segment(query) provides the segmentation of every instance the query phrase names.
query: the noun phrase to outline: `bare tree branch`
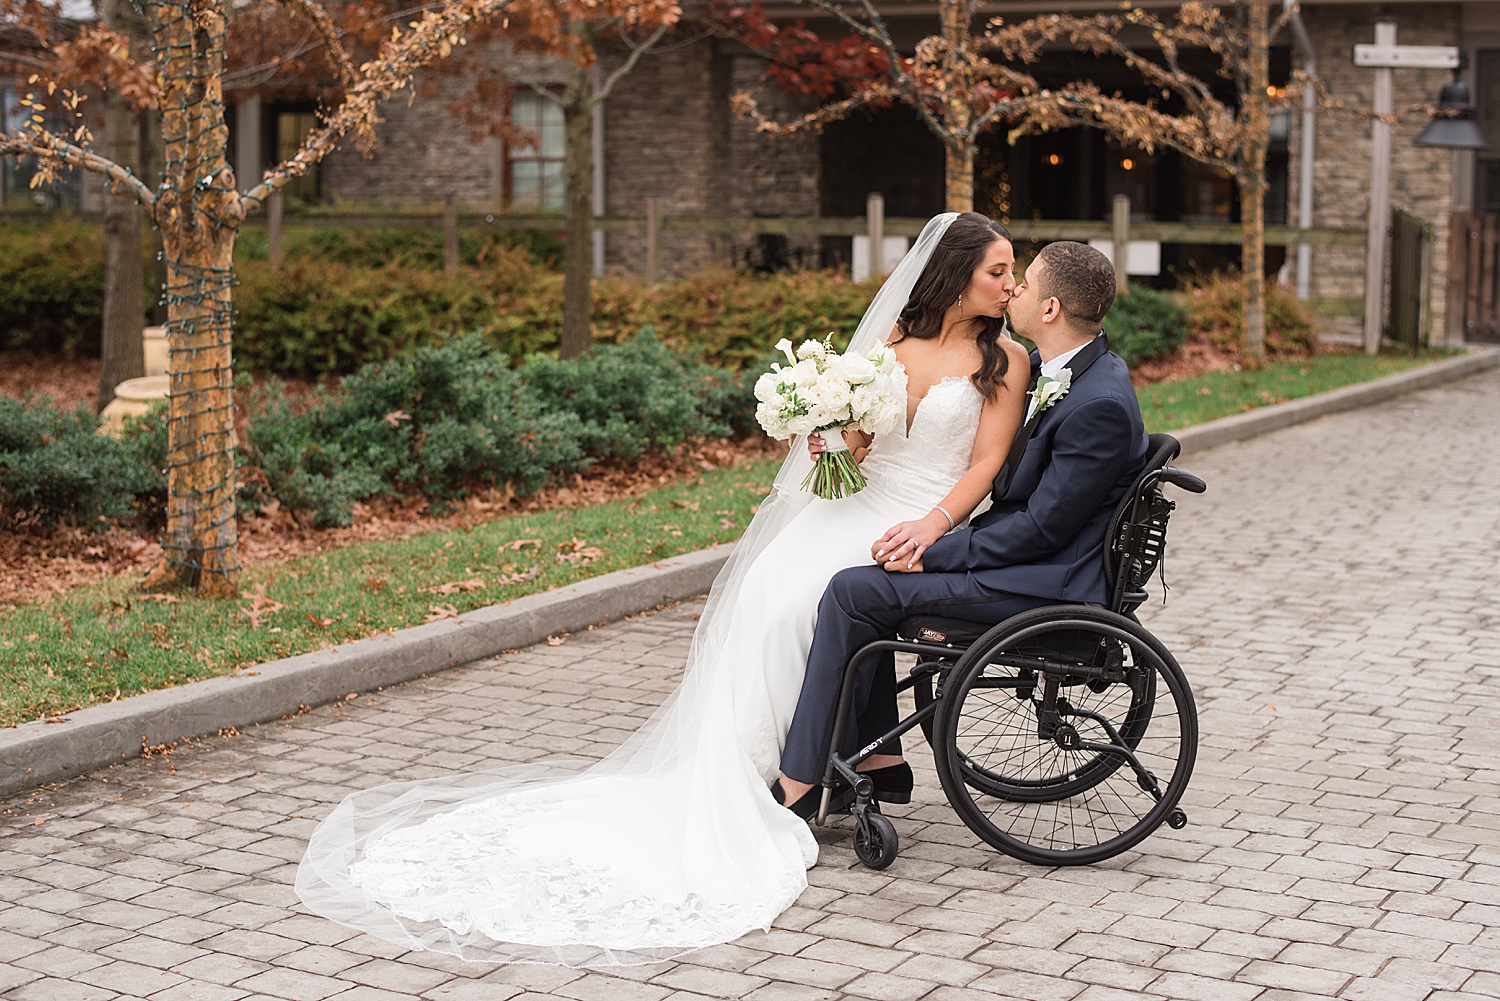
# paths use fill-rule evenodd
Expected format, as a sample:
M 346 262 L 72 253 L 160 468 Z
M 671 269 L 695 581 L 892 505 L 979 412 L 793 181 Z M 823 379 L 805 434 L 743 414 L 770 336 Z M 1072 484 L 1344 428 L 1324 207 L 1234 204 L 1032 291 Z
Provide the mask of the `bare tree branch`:
M 51 69 L 51 64 L 35 58 L 17 53 L 0 51 L 0 65 L 8 63 L 42 69 Z
M 344 136 L 353 131 L 364 146 L 373 142 L 379 104 L 410 83 L 417 70 L 449 55 L 467 27 L 508 7 L 514 0 L 463 0 L 441 11 L 429 11 L 405 34 L 384 44 L 381 56 L 359 68 L 363 77 L 347 90 L 344 103 L 324 120 L 324 124 L 310 135 L 294 157 L 277 166 L 242 199 L 246 212 L 261 205 L 272 192 L 287 186 L 333 150 Z
M 0 155 L 35 156 L 39 159 L 87 170 L 108 178 L 113 194 L 133 195 L 137 202 L 149 208 L 154 207 L 156 199 L 151 189 L 127 168 L 89 150 L 65 141 L 47 132 L 38 130 L 29 134 L 6 133 L 0 136 Z
M 631 48 L 630 54 L 624 63 L 605 78 L 601 85 L 591 98 L 591 103 L 596 104 L 607 100 L 617 83 L 633 69 L 643 54 L 655 46 L 667 33 L 669 26 L 663 23 L 643 42 Z
M 356 77 L 355 69 L 348 54 L 340 43 L 341 33 L 334 24 L 324 7 L 315 0 L 275 0 L 281 5 L 288 9 L 302 14 L 310 20 L 321 39 L 321 43 L 327 50 L 341 85 L 347 88 L 352 85 Z

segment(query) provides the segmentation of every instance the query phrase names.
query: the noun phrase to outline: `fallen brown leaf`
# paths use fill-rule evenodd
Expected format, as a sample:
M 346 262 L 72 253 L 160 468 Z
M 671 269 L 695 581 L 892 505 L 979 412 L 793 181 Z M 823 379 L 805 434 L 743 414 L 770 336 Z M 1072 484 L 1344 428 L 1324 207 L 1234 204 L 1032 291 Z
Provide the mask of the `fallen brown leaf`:
M 455 607 L 451 605 L 444 606 L 440 605 L 429 605 L 430 614 L 425 617 L 424 622 L 429 623 L 445 619 L 456 618 L 458 614 Z
M 248 618 L 252 629 L 259 628 L 263 617 L 285 608 L 283 604 L 267 597 L 264 583 L 257 583 L 254 593 L 247 591 L 242 593 L 242 597 L 250 599 L 252 605 L 247 609 L 242 608 L 241 612 Z
M 447 583 L 422 589 L 422 593 L 449 595 L 462 592 L 468 592 L 480 589 L 486 585 L 482 578 L 472 578 L 466 580 Z

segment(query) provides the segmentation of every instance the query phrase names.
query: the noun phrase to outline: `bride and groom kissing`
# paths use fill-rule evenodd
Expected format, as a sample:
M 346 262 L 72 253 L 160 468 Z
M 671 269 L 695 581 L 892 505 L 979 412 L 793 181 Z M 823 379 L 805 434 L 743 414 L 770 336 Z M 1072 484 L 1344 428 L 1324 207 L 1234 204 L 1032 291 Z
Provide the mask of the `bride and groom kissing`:
M 554 962 L 576 967 L 653 962 L 765 928 L 802 893 L 819 848 L 804 820 L 816 810 L 842 674 L 850 653 L 916 614 L 934 613 L 990 625 L 1042 604 L 1107 602 L 1101 555 L 1111 512 L 1146 460 L 1147 438 L 1125 363 L 1110 351 L 1101 324 L 1115 297 L 1114 269 L 1104 254 L 1078 243 L 1045 246 L 1017 284 L 1010 236 L 1001 225 L 973 212 L 935 217 L 883 285 L 854 334 L 851 351 L 892 345 L 909 396 L 905 431 L 874 438 L 845 433 L 869 486 L 848 497 L 826 501 L 798 488 L 821 441 L 794 448 L 714 586 L 694 634 L 681 686 L 625 744 L 598 763 L 557 763 L 380 786 L 351 794 L 317 827 L 299 869 L 296 890 L 312 911 L 406 947 L 444 951 L 468 960 Z M 848 754 L 897 725 L 895 663 L 887 656 L 862 663 L 841 753 Z M 879 800 L 909 802 L 913 775 L 894 744 L 865 760 Z M 1004 331 L 1009 327 L 1037 346 L 1029 354 Z

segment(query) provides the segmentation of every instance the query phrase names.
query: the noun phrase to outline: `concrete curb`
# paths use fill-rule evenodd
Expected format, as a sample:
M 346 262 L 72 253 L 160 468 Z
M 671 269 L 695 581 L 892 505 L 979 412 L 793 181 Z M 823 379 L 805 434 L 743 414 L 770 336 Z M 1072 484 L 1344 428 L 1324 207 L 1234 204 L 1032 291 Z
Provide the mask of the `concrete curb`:
M 31 722 L 0 731 L 0 795 L 71 777 L 141 754 L 142 748 L 276 719 L 356 692 L 370 690 L 540 642 L 549 635 L 576 630 L 707 592 L 733 547 L 724 545 L 593 578 L 573 585 L 464 613 L 459 618 L 431 623 L 261 665 L 254 670 L 146 693 L 70 713 L 62 723 Z
M 329 701 L 538 643 L 545 638 L 707 592 L 733 547 L 726 545 L 608 574 L 567 587 L 468 612 L 459 617 L 260 665 L 256 670 L 151 692 L 71 713 L 63 723 L 32 722 L 0 731 L 0 795 L 71 777 L 139 755 L 142 748 L 275 719 Z M 1500 365 L 1500 351 L 1476 350 L 1467 355 L 1365 383 L 1175 431 L 1185 453 L 1199 451 L 1435 386 Z
M 1489 369 L 1500 365 L 1500 350 L 1471 348 L 1468 354 L 1366 382 L 1169 432 L 1180 441 L 1183 455 L 1254 437 L 1332 414 L 1371 405 L 1413 391 L 1429 388 Z

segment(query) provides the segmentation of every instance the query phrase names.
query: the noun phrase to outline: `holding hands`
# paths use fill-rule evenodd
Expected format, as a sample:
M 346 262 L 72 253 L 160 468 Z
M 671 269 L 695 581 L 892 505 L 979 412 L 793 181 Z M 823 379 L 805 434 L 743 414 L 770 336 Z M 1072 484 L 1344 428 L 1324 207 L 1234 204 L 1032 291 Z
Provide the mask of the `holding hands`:
M 870 547 L 873 559 L 889 572 L 922 572 L 922 556 L 926 549 L 943 536 L 953 527 L 953 522 L 941 508 L 935 508 L 923 518 L 897 523 Z

